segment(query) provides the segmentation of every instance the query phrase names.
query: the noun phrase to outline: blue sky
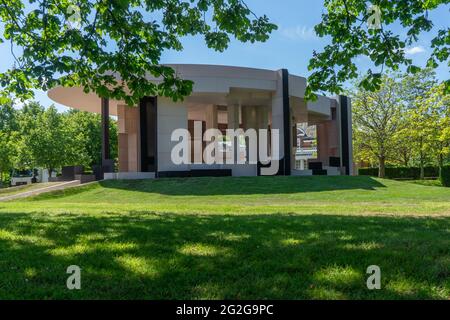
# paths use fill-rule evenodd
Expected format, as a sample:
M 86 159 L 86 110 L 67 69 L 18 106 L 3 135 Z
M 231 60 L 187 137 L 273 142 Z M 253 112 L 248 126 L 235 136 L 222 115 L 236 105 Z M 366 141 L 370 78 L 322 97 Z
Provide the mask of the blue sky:
M 321 15 L 323 11 L 323 0 L 246 0 L 247 4 L 251 7 L 256 14 L 267 14 L 272 21 L 279 26 L 279 30 L 275 31 L 268 42 L 254 44 L 232 41 L 228 50 L 223 53 L 219 53 L 207 48 L 201 37 L 187 37 L 183 39 L 184 50 L 180 52 L 170 51 L 163 53 L 161 63 L 187 63 L 231 65 L 270 69 L 288 68 L 291 73 L 308 77 L 307 65 L 314 49 L 319 50 L 327 43 L 327 39 L 316 38 L 313 27 L 321 21 Z M 434 33 L 422 35 L 418 43 L 409 48 L 407 52 L 417 65 L 424 66 L 431 51 L 430 42 Z M 448 4 L 431 13 L 430 17 L 435 25 L 435 30 L 449 27 L 450 15 Z M 0 47 L 0 72 L 5 70 L 13 64 L 9 46 L 3 43 Z M 370 61 L 362 56 L 357 62 L 359 68 L 362 74 L 371 66 Z M 44 92 L 36 92 L 36 99 L 45 106 L 49 106 L 52 102 Z M 437 71 L 438 79 L 448 79 L 450 71 L 447 65 L 442 65 Z M 405 30 L 398 26 L 392 26 L 394 31 L 404 34 Z M 58 106 L 59 110 L 64 110 L 63 106 Z

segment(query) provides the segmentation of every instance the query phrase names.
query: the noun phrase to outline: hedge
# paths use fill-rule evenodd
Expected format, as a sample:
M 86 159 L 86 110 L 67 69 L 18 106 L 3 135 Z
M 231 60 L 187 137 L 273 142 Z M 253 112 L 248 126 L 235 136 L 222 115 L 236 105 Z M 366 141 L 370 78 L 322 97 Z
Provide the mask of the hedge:
M 420 168 L 416 167 L 389 167 L 385 169 L 385 177 L 389 179 L 420 179 Z M 424 167 L 425 178 L 434 178 L 439 177 L 439 167 Z M 359 175 L 364 176 L 372 176 L 377 177 L 379 172 L 379 168 L 360 168 L 359 171 Z
M 442 167 L 441 171 L 440 178 L 442 185 L 446 187 L 450 187 L 450 165 Z

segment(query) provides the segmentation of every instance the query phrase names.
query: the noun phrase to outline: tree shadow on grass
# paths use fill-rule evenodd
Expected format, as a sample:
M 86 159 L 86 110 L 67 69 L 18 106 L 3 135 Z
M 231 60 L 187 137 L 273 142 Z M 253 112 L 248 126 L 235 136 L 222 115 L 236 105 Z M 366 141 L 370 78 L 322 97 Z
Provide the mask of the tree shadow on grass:
M 129 191 L 146 192 L 168 195 L 187 196 L 235 195 L 270 194 L 285 194 L 309 192 L 317 192 L 341 190 L 353 190 L 357 189 L 366 190 L 372 190 L 385 187 L 382 183 L 371 177 L 364 176 L 352 177 L 343 176 L 325 177 L 321 176 L 307 177 L 285 177 L 278 176 L 274 177 L 243 177 L 191 178 L 162 179 L 154 180 L 128 181 L 101 181 L 100 185 L 106 188 L 120 189 Z
M 392 217 L 300 216 L 290 214 L 234 216 L 221 215 L 207 216 L 161 214 L 134 211 L 121 215 L 88 216 L 69 214 L 46 215 L 39 212 L 28 214 L 1 214 L 0 219 L 0 297 L 7 299 L 17 298 L 62 299 L 322 299 L 422 299 L 444 298 L 449 295 L 450 257 L 449 218 L 396 218 Z M 70 264 L 82 267 L 82 290 L 70 291 L 66 289 L 66 269 Z M 366 270 L 369 265 L 379 265 L 382 271 L 382 291 L 369 291 L 366 286 Z

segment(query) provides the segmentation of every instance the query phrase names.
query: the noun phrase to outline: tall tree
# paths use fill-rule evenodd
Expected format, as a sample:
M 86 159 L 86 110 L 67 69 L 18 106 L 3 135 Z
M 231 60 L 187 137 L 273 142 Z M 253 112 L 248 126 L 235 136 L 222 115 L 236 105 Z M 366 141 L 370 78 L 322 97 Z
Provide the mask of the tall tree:
M 101 128 L 101 115 L 75 110 L 71 110 L 64 115 L 67 117 L 68 125 L 72 138 L 77 136 L 81 139 L 78 142 L 88 157 L 90 165 L 101 164 L 102 155 L 101 154 L 102 135 Z M 117 123 L 114 119 L 111 119 L 110 124 L 110 136 L 111 158 L 115 160 L 118 156 L 118 146 Z
M 26 145 L 31 151 L 34 163 L 34 165 L 43 167 L 49 170 L 49 172 L 61 166 L 62 162 L 65 142 L 65 136 L 61 116 L 59 115 L 54 107 L 50 107 L 49 109 L 39 114 L 33 127 L 26 136 Z
M 400 93 L 407 111 L 406 114 L 407 126 L 405 126 L 400 134 L 404 143 L 403 148 L 411 148 L 412 152 L 412 159 L 420 168 L 420 176 L 422 180 L 425 176 L 424 167 L 428 164 L 438 164 L 441 168 L 444 160 L 447 141 L 441 139 L 443 138 L 442 133 L 445 129 L 444 123 L 446 118 L 445 111 L 445 98 L 446 96 L 444 84 L 439 86 L 435 76 L 435 72 L 429 68 L 420 70 L 416 75 L 404 75 L 401 84 Z
M 441 7 L 447 10 L 450 0 L 433 0 L 429 1 L 419 0 L 373 0 L 368 8 L 367 0 L 324 0 L 325 10 L 322 16 L 322 22 L 315 27 L 316 33 L 321 37 L 331 37 L 331 43 L 325 47 L 322 52 L 314 52 L 313 57 L 310 61 L 309 68 L 312 72 L 308 82 L 307 96 L 311 97 L 313 93 L 320 90 L 336 93 L 341 92 L 343 84 L 350 79 L 357 79 L 359 71 L 355 63 L 360 56 L 367 56 L 374 64 L 374 68 L 368 69 L 366 76 L 359 82 L 365 89 L 373 91 L 380 88 L 382 84 L 381 76 L 385 67 L 396 71 L 402 66 L 406 67 L 409 73 L 415 73 L 420 70 L 406 54 L 406 48 L 416 44 L 420 34 L 427 32 L 435 32 L 431 41 L 432 52 L 429 58 L 428 66 L 435 69 L 441 62 L 450 66 L 450 28 L 446 27 L 433 31 L 433 24 L 429 13 Z M 391 27 L 395 24 L 400 24 L 406 32 L 395 33 Z M 450 80 L 446 80 L 444 87 L 446 93 L 450 92 Z
M 5 175 L 13 169 L 15 157 L 17 153 L 17 148 L 14 142 L 17 136 L 18 124 L 18 112 L 14 108 L 11 100 L 4 100 L 0 107 L 0 187 L 5 179 Z
M 396 134 L 396 141 L 395 152 L 398 156 L 397 157 L 396 162 L 400 163 L 405 166 L 409 166 L 416 162 L 423 168 L 427 155 L 424 149 L 424 146 L 420 147 L 420 143 L 416 144 L 412 143 L 414 140 L 411 130 L 415 130 L 415 128 L 421 124 L 412 122 L 412 118 L 408 116 L 407 110 L 416 109 L 418 106 L 417 101 L 418 97 L 425 97 L 433 87 L 437 85 L 437 81 L 435 71 L 431 68 L 425 68 L 413 75 L 405 73 L 400 76 L 400 84 L 398 89 L 398 93 L 401 97 L 401 101 L 405 107 L 405 126 L 403 126 L 402 130 Z M 415 161 L 417 157 L 419 161 Z
M 18 115 L 18 121 L 19 125 L 18 129 L 19 135 L 15 141 L 15 145 L 17 149 L 17 156 L 15 162 L 15 169 L 30 169 L 37 165 L 34 156 L 34 152 L 45 152 L 45 150 L 37 150 L 30 147 L 31 134 L 36 131 L 41 117 L 45 110 L 38 102 L 30 101 L 23 106 Z
M 30 167 L 42 167 L 48 169 L 50 172 L 63 166 L 76 164 L 89 165 L 89 158 L 82 144 L 82 137 L 81 133 L 74 134 L 75 132 L 71 130 L 71 125 L 68 119 L 57 111 L 55 107 L 51 106 L 45 110 L 39 105 L 35 103 L 25 109 L 24 121 L 21 122 L 23 131 L 23 139 L 22 152 L 29 155 L 31 159 Z
M 407 125 L 407 118 L 404 113 L 404 127 L 400 131 L 395 134 L 394 139 L 395 142 L 393 148 L 392 162 L 395 164 L 399 164 L 405 167 L 411 167 L 413 159 L 415 150 L 414 151 L 414 146 L 411 142 L 408 130 L 405 129 Z
M 450 95 L 445 93 L 445 89 L 443 85 L 432 87 L 429 91 L 424 93 L 416 98 L 413 107 L 409 108 L 407 113 L 408 119 L 408 124 L 407 131 L 410 143 L 415 145 L 414 149 L 418 152 L 419 164 L 421 171 L 420 176 L 423 180 L 425 176 L 424 169 L 426 162 L 434 159 L 441 169 L 445 158 L 449 153 L 450 139 L 450 130 L 448 129 L 450 122 Z
M 0 187 L 2 187 L 5 179 L 5 175 L 9 173 L 13 169 L 14 165 L 14 158 L 16 155 L 17 150 L 15 145 L 11 139 L 12 135 L 0 130 Z
M 423 97 L 429 93 L 432 88 L 436 86 L 438 82 L 436 78 L 436 72 L 431 68 L 424 68 L 419 71 L 415 74 L 403 74 L 401 81 L 400 93 L 405 104 L 408 109 L 415 107 L 416 99 L 419 97 Z
M 399 93 L 399 82 L 385 75 L 382 79 L 381 88 L 375 92 L 361 88 L 352 93 L 352 101 L 354 126 L 355 146 L 356 152 L 366 152 L 377 159 L 379 167 L 379 177 L 385 178 L 385 167 L 387 159 L 392 156 L 395 144 L 395 137 L 401 129 L 403 124 L 403 120 L 402 116 L 403 108 Z
M 0 30 L 4 30 L 0 42 L 6 40 L 10 42 L 16 65 L 0 75 L 0 84 L 8 92 L 12 92 L 23 98 L 30 98 L 33 94 L 32 88 L 47 89 L 58 85 L 69 86 L 82 86 L 86 92 L 94 90 L 99 96 L 124 100 L 130 105 L 136 104 L 139 98 L 146 96 L 160 95 L 170 97 L 176 100 L 188 95 L 192 89 L 192 82 L 183 80 L 171 68 L 160 65 L 161 53 L 165 50 L 182 50 L 181 37 L 192 35 L 202 35 L 208 47 L 220 51 L 226 50 L 232 37 L 243 42 L 267 41 L 270 33 L 277 28 L 265 15 L 258 16 L 241 0 L 76 0 L 48 0 L 44 1 L 26 0 L 0 0 Z M 164 81 L 158 84 L 150 83 L 146 77 L 147 73 L 160 78 Z M 119 82 L 113 74 L 120 76 Z
M 0 105 L 0 131 L 9 133 L 13 131 L 17 131 L 18 129 L 18 121 L 17 116 L 18 112 L 14 109 L 13 104 L 10 100 L 8 100 L 1 104 Z

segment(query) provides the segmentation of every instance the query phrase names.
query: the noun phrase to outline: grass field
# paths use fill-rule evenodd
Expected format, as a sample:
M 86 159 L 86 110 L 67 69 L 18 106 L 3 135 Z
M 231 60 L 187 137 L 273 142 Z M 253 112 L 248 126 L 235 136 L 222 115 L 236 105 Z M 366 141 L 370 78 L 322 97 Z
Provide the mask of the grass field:
M 327 299 L 450 299 L 450 188 L 361 177 L 262 177 L 257 178 L 232 178 L 166 179 L 151 181 L 103 182 L 14 202 L 0 202 L 0 298 L 88 299 Z M 66 267 L 77 264 L 82 270 L 82 290 L 66 290 Z M 382 290 L 371 291 L 366 288 L 366 268 L 371 265 L 379 265 L 382 273 Z
M 408 182 L 413 183 L 428 186 L 434 186 L 443 187 L 443 186 L 440 180 L 413 180 Z

